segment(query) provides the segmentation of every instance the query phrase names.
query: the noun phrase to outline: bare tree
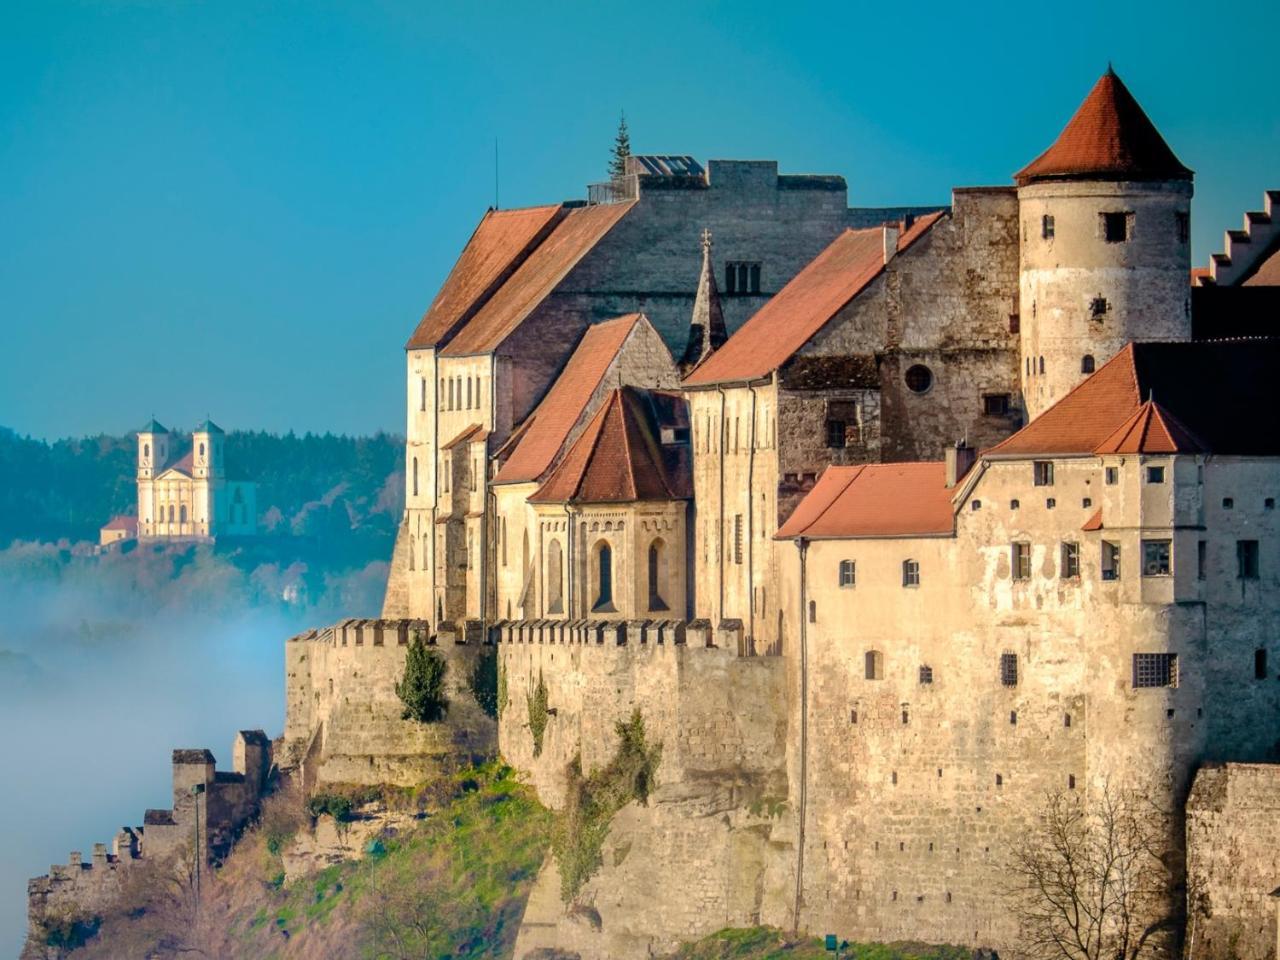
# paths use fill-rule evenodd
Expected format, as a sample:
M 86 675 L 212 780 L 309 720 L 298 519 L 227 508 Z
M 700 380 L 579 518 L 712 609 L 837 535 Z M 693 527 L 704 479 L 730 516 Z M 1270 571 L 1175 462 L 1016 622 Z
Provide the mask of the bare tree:
M 1152 937 L 1176 925 L 1168 867 L 1168 818 L 1144 799 L 1131 792 L 1118 791 L 1107 785 L 1087 801 L 1075 794 L 1054 793 L 1047 797 L 1037 826 L 1012 853 L 1010 897 L 1020 928 L 1020 944 L 1026 953 L 1041 960 L 1134 960 L 1153 948 Z

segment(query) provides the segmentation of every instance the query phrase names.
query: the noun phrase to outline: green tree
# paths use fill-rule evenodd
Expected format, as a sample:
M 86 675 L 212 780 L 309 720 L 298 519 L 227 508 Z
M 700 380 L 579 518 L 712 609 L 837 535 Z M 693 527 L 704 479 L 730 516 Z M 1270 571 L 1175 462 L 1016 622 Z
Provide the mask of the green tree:
M 404 704 L 402 717 L 424 723 L 438 722 L 444 717 L 447 707 L 447 699 L 444 693 L 444 683 L 447 666 L 443 657 L 435 650 L 428 647 L 422 635 L 418 633 L 414 638 L 408 651 L 403 678 L 396 684 L 396 693 Z
M 626 159 L 631 156 L 631 144 L 624 112 L 620 117 L 619 125 L 609 164 L 609 176 L 614 180 L 622 178 L 626 173 Z

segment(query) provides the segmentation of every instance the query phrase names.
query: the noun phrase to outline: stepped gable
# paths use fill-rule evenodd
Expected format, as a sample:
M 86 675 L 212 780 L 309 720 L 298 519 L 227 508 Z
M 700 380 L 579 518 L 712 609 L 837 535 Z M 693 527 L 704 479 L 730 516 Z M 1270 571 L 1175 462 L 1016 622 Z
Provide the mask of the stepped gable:
M 463 356 L 487 353 L 497 348 L 555 288 L 565 277 L 636 204 L 632 202 L 588 206 L 571 209 L 558 220 L 553 229 L 501 284 L 465 324 L 442 351 L 442 355 Z
M 1018 186 L 1053 180 L 1107 180 L 1142 181 L 1191 180 L 1194 173 L 1179 161 L 1134 97 L 1109 66 L 1052 146 L 1014 176 Z
M 691 497 L 690 455 L 687 443 L 661 444 L 662 428 L 688 429 L 687 411 L 682 399 L 672 394 L 624 387 L 613 390 L 592 420 L 542 486 L 529 498 L 530 502 L 567 502 L 600 503 L 677 500 Z
M 564 213 L 563 205 L 552 205 L 510 210 L 488 210 L 482 218 L 447 278 L 406 345 L 406 349 L 428 348 L 438 346 L 479 309 L 498 287 L 545 237 Z
M 1264 190 L 1262 209 L 1246 211 L 1243 215 L 1242 229 L 1225 231 L 1223 252 L 1211 255 L 1208 267 L 1193 270 L 1193 286 L 1222 286 L 1267 287 L 1280 286 L 1280 208 L 1280 190 Z
M 944 462 L 913 462 L 829 467 L 776 534 L 775 539 L 810 539 L 905 536 L 950 535 L 953 531 L 952 488 L 946 487 L 946 467 Z
M 1139 425 L 1147 425 L 1141 442 L 1230 455 L 1280 456 L 1280 433 L 1261 422 L 1260 417 L 1280 405 L 1280 339 L 1261 338 L 1229 341 L 1131 343 L 1058 402 L 1011 437 L 984 452 L 983 456 L 1007 457 L 1094 454 L 1110 443 L 1133 443 Z M 1151 400 L 1153 408 L 1144 414 L 1142 407 Z
M 641 314 L 630 314 L 588 327 L 561 373 L 522 429 L 519 440 L 493 480 L 495 484 L 528 482 L 540 479 L 552 465 L 574 427 L 578 423 L 605 374 L 614 361 L 630 333 L 643 318 Z
M 746 322 L 725 344 L 696 368 L 683 382 L 685 387 L 759 379 L 778 369 L 878 276 L 885 268 L 885 245 L 887 226 L 846 230 Z M 900 231 L 895 251 L 900 254 L 931 229 L 947 212 L 939 211 L 916 219 L 910 227 Z

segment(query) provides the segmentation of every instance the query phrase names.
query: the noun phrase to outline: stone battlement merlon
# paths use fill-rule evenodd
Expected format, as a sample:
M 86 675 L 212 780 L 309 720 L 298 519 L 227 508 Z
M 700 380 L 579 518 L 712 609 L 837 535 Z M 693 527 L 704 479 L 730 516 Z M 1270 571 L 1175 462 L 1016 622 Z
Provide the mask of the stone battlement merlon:
M 740 620 L 726 620 L 715 626 L 705 619 L 687 621 L 674 619 L 634 620 L 581 620 L 540 619 L 536 620 L 503 620 L 490 625 L 489 642 L 497 644 L 530 644 L 633 647 L 656 646 L 687 647 L 691 649 L 721 649 L 742 657 L 752 655 L 744 641 L 743 627 Z

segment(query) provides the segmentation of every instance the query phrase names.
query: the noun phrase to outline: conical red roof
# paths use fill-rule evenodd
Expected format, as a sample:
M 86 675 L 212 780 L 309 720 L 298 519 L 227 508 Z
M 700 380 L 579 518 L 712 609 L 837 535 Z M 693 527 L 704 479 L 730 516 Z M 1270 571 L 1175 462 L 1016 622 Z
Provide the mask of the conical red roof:
M 1194 174 L 1179 161 L 1146 114 L 1117 75 L 1109 67 L 1051 147 L 1014 176 L 1018 186 L 1049 180 L 1190 180 Z

